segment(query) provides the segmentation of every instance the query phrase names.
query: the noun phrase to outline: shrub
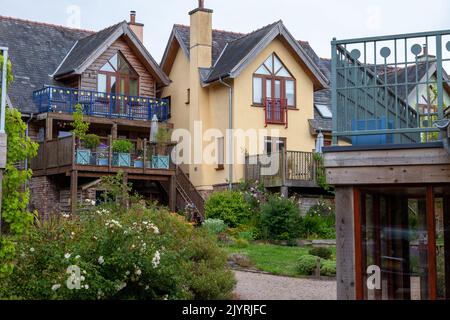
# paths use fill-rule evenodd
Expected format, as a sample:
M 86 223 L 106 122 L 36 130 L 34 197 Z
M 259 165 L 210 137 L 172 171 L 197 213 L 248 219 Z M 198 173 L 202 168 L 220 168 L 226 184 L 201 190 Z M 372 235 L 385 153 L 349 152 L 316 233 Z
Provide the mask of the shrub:
M 336 276 L 336 262 L 334 261 L 328 260 L 324 260 L 321 266 L 321 275 L 323 276 L 327 276 L 332 277 Z
M 300 224 L 301 220 L 300 215 L 300 211 L 296 203 L 290 199 L 285 198 L 274 195 L 271 195 L 266 203 L 261 207 L 260 222 L 262 235 L 265 239 L 276 240 L 289 240 L 297 238 L 300 233 Z
M 326 217 L 321 216 L 312 214 L 308 214 L 301 219 L 300 228 L 301 237 L 306 239 L 313 238 L 331 239 L 335 239 L 336 236 L 334 223 L 335 217 L 334 215 Z
M 92 150 L 96 149 L 101 143 L 99 136 L 98 136 L 94 134 L 88 134 L 83 138 L 83 142 L 85 147 Z
M 327 260 L 331 259 L 332 255 L 332 250 L 328 248 L 324 247 L 316 247 L 309 250 L 309 254 L 315 256 L 319 257 L 325 260 Z
M 114 153 L 130 153 L 134 148 L 134 146 L 130 141 L 126 140 L 115 140 L 112 147 Z
M 243 239 L 249 242 L 254 241 L 254 239 L 253 232 L 251 231 L 243 231 L 238 234 L 238 238 L 241 239 Z
M 257 226 L 255 226 L 252 224 L 244 224 L 246 225 L 241 225 L 236 228 L 234 228 L 228 229 L 228 234 L 233 237 L 239 238 L 243 238 L 249 241 L 252 241 L 260 239 L 260 232 Z
M 235 240 L 234 246 L 238 248 L 244 249 L 250 246 L 249 241 L 246 241 L 248 240 L 241 238 L 239 238 Z
M 321 259 L 319 257 L 310 255 L 305 255 L 301 257 L 298 259 L 297 269 L 300 275 L 303 275 L 308 276 L 314 274 L 316 270 L 317 266 L 317 259 Z
M 250 220 L 251 215 L 251 211 L 242 194 L 242 193 L 234 191 L 217 192 L 211 196 L 206 203 L 205 206 L 206 217 L 210 219 L 222 219 L 229 227 L 234 228 L 246 223 Z
M 188 224 L 180 217 L 165 210 L 141 204 L 133 204 L 130 208 L 113 205 L 90 209 L 72 218 L 56 217 L 45 220 L 18 241 L 16 267 L 11 276 L 0 280 L 0 299 L 16 298 L 30 300 L 43 299 L 70 300 L 121 299 L 227 299 L 231 297 L 235 282 L 232 272 L 228 268 L 226 255 L 217 245 L 204 229 L 197 229 Z M 80 290 L 70 290 L 66 285 L 69 276 L 66 272 L 70 266 L 76 266 L 80 270 L 72 279 L 80 282 Z
M 203 223 L 202 227 L 206 229 L 210 235 L 217 235 L 225 231 L 228 227 L 222 220 L 218 219 L 208 219 Z

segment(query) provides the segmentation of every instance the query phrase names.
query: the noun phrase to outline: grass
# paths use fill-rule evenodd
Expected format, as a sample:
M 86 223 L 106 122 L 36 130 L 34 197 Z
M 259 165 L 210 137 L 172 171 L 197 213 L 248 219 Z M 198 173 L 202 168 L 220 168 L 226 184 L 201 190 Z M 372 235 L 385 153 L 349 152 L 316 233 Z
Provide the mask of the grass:
M 297 262 L 300 257 L 304 255 L 307 255 L 310 248 L 304 247 L 289 247 L 266 244 L 252 243 L 247 248 L 227 247 L 226 249 L 229 254 L 241 254 L 249 257 L 257 269 L 266 272 L 277 275 L 294 277 L 298 276 L 297 267 Z M 335 248 L 333 248 L 333 254 L 335 257 Z

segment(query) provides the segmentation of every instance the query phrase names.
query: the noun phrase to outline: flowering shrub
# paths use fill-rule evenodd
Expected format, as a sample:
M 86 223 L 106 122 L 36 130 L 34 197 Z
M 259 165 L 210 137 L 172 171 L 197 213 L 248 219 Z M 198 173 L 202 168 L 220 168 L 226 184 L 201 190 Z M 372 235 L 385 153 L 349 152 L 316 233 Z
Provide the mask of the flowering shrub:
M 233 275 L 227 266 L 225 253 L 221 251 L 205 230 L 194 228 L 178 216 L 172 214 L 165 210 L 139 203 L 133 205 L 129 208 L 108 204 L 100 208 L 93 207 L 74 217 L 52 217 L 47 221 L 42 221 L 33 230 L 18 241 L 16 267 L 11 276 L 0 280 L 0 299 L 75 299 L 79 300 L 112 299 L 225 299 L 230 298 L 235 282 Z
M 225 222 L 229 227 L 234 228 L 238 226 L 249 222 L 252 213 L 249 205 L 246 201 L 242 193 L 237 191 L 227 191 L 223 192 L 218 192 L 213 194 L 208 200 L 205 205 L 206 217 L 209 219 L 219 219 Z
M 218 219 L 208 219 L 203 223 L 202 227 L 206 229 L 211 235 L 217 235 L 225 231 L 228 227 L 222 220 Z

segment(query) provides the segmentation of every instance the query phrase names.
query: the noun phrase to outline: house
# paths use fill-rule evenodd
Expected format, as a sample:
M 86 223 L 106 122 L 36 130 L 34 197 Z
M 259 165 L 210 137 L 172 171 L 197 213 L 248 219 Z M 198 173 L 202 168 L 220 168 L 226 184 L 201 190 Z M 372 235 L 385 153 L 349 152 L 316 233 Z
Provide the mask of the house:
M 328 182 L 336 188 L 337 271 L 338 299 L 379 300 L 431 300 L 450 299 L 450 239 L 448 230 L 450 223 L 450 162 L 448 104 L 448 90 L 450 82 L 445 69 L 450 53 L 449 31 L 443 31 L 332 41 L 332 71 L 331 100 L 334 119 L 332 128 L 333 146 L 324 149 L 325 166 Z M 337 146 L 338 138 L 344 138 L 353 143 L 347 146 Z
M 216 146 L 214 163 L 186 162 L 181 165 L 195 187 L 206 197 L 216 190 L 221 190 L 246 179 L 262 180 L 267 188 L 286 193 L 318 188 L 315 179 L 315 163 L 313 153 L 316 147 L 316 133 L 311 133 L 309 120 L 315 118 L 314 95 L 328 87 L 328 78 L 318 64 L 319 59 L 308 43 L 296 40 L 282 22 L 278 21 L 247 34 L 212 29 L 213 11 L 205 8 L 201 2 L 198 8 L 190 12 L 190 26 L 174 25 L 161 64 L 162 70 L 169 76 L 171 83 L 162 89 L 161 97 L 171 100 L 171 122 L 175 129 L 184 129 L 192 134 L 201 122 L 200 134 L 204 134 L 213 129 L 218 129 L 214 136 L 204 137 L 205 141 Z M 261 175 L 260 154 L 274 154 L 280 151 L 281 167 L 272 174 Z M 247 139 L 243 144 L 236 136 L 236 131 L 245 132 L 251 130 L 267 130 L 266 135 L 253 144 Z M 275 136 L 269 135 L 274 129 L 280 133 Z M 230 129 L 234 131 L 235 137 L 230 139 Z M 234 150 L 232 154 L 227 149 Z
M 6 17 L 0 17 L 0 46 L 9 47 L 15 80 L 8 93 L 10 104 L 20 110 L 27 124 L 27 134 L 40 144 L 38 156 L 24 166 L 33 168 L 34 175 L 31 184 L 31 206 L 43 215 L 57 212 L 73 212 L 80 201 L 100 201 L 102 194 L 100 180 L 102 176 L 115 175 L 120 171 L 124 172 L 124 179 L 132 183 L 133 189 L 148 199 L 153 199 L 169 205 L 174 210 L 185 203 L 196 202 L 200 196 L 196 194 L 189 181 L 170 161 L 170 143 L 158 146 L 150 141 L 150 129 L 158 120 L 159 128 L 171 129 L 166 123 L 170 116 L 170 101 L 158 98 L 159 92 L 169 84 L 169 79 L 142 43 L 144 25 L 136 22 L 136 13 L 131 11 L 130 22 L 124 21 L 97 32 L 82 30 Z M 90 133 L 98 135 L 100 142 L 88 147 L 79 143 L 71 133 L 73 117 L 77 105 L 81 106 L 84 117 L 90 124 Z M 116 147 L 117 141 L 129 141 L 125 149 Z M 182 185 L 189 190 L 181 192 Z

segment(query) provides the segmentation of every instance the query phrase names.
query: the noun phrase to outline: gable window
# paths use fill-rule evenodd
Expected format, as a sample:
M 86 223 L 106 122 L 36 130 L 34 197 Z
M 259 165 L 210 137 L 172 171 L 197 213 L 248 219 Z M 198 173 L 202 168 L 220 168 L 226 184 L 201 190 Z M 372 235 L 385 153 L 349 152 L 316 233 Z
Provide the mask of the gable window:
M 139 96 L 139 78 L 137 73 L 127 61 L 121 53 L 117 52 L 99 71 L 98 75 L 97 88 L 98 92 L 105 92 L 111 94 L 117 94 L 129 96 Z
M 275 53 L 266 59 L 266 60 L 256 71 L 253 76 L 253 104 L 260 106 L 264 105 L 267 99 L 275 99 L 285 101 L 288 107 L 295 108 L 296 106 L 296 81 L 288 70 L 279 59 Z

